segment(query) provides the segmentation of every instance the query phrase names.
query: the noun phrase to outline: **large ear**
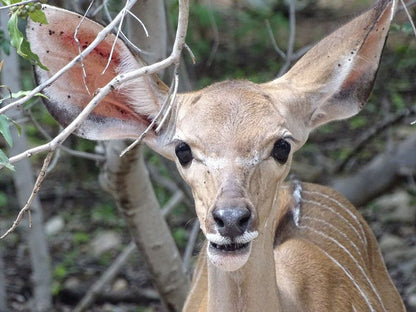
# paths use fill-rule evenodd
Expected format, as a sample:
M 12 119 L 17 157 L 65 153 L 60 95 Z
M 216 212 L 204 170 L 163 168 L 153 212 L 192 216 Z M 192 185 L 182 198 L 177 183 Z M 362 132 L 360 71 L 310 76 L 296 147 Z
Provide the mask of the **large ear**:
M 44 90 L 49 99 L 45 104 L 50 112 L 58 122 L 65 126 L 70 123 L 91 100 L 98 89 L 104 86 L 117 75 L 126 72 L 142 67 L 143 63 L 138 58 L 134 57 L 124 43 L 113 35 L 109 35 L 94 50 L 79 63 Z M 128 138 L 136 137 L 143 132 L 158 112 L 168 91 L 167 87 L 155 76 L 143 76 L 125 84 L 108 94 L 76 132 L 79 136 L 95 140 L 102 140 Z M 40 60 L 49 70 L 35 69 L 38 82 L 42 83 L 53 75 L 75 57 L 92 42 L 103 28 L 101 25 L 72 12 L 50 6 L 44 4 L 43 8 L 48 21 L 47 26 L 29 21 L 27 27 L 27 36 L 33 51 L 39 56 Z M 155 134 L 150 132 L 147 141 L 155 140 Z M 104 70 L 111 55 L 111 61 L 107 69 Z M 116 42 L 112 53 L 114 41 Z
M 396 0 L 380 0 L 374 8 L 359 16 L 321 41 L 296 63 L 290 71 L 282 77 L 265 85 L 270 92 L 275 93 L 275 98 L 279 97 L 278 91 L 284 87 L 291 90 L 291 99 L 284 110 L 286 114 L 296 115 L 296 120 L 300 121 L 303 117 L 307 132 L 320 125 L 333 120 L 348 118 L 359 112 L 367 100 L 372 90 L 378 67 L 390 24 L 394 15 Z M 292 115 L 288 119 L 295 120 Z

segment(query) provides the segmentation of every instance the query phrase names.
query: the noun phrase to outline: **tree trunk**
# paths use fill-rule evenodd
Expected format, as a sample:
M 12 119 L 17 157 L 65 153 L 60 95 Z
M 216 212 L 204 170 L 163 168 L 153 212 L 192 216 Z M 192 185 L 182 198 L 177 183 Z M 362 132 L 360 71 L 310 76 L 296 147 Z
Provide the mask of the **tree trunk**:
M 107 161 L 100 180 L 102 184 L 114 197 L 120 210 L 123 214 L 133 238 L 138 248 L 143 254 L 155 285 L 160 294 L 163 303 L 167 311 L 181 311 L 189 288 L 189 282 L 183 267 L 181 257 L 160 209 L 150 181 L 147 169 L 144 162 L 141 148 L 135 148 L 122 158 L 118 157 L 127 144 L 126 142 L 114 141 L 105 144 Z M 167 54 L 167 38 L 166 15 L 163 0 L 154 0 L 139 2 L 133 7 L 132 11 L 146 26 L 149 36 L 148 38 L 138 22 L 132 19 L 129 24 L 129 40 L 150 54 L 140 55 L 149 64 L 165 58 Z
M 118 140 L 106 145 L 107 162 L 100 177 L 100 181 L 104 188 L 114 196 L 118 207 L 123 214 L 133 238 L 145 259 L 154 283 L 160 294 L 167 311 L 181 311 L 188 291 L 189 283 L 183 268 L 180 256 L 168 227 L 162 215 L 148 175 L 141 151 L 136 148 L 122 158 L 118 157 L 127 144 Z

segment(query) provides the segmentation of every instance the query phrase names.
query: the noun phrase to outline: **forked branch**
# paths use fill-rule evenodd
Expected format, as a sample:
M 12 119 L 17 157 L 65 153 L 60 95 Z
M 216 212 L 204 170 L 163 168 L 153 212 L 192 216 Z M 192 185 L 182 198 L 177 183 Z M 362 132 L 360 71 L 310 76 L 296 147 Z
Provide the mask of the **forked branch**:
M 141 68 L 128 73 L 121 74 L 113 78 L 109 83 L 99 90 L 92 100 L 88 103 L 79 115 L 65 128 L 54 138 L 47 143 L 36 147 L 14 156 L 9 159 L 10 163 L 14 163 L 25 158 L 28 158 L 35 154 L 45 152 L 49 152 L 45 162 L 47 168 L 54 152 L 82 123 L 106 95 L 126 82 L 144 75 L 149 75 L 173 65 L 177 67 L 180 61 L 181 52 L 185 44 L 185 38 L 187 29 L 189 4 L 187 0 L 179 0 L 179 11 L 178 26 L 172 51 L 170 55 L 165 59 L 161 61 Z M 132 6 L 136 1 L 132 0 L 127 2 L 125 7 L 109 25 L 102 30 L 88 47 L 70 62 L 54 75 L 36 88 L 23 98 L 8 105 L 0 110 L 0 114 L 11 108 L 20 106 L 33 96 L 44 88 L 50 85 L 64 73 L 78 63 L 102 41 L 117 23 L 121 21 L 123 16 Z M 41 173 L 25 207 L 23 207 L 11 228 L 0 238 L 3 238 L 17 227 L 25 212 L 30 209 L 30 204 L 39 189 L 44 177 L 46 170 L 42 169 Z M 166 113 L 169 113 L 169 105 Z

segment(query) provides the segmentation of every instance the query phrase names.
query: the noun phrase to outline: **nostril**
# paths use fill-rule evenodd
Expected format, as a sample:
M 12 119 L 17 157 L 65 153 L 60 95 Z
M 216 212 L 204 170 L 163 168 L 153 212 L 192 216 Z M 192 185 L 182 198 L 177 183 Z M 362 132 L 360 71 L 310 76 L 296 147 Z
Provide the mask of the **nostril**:
M 225 225 L 223 221 L 220 217 L 216 216 L 214 216 L 214 220 L 217 226 L 221 228 L 225 226 L 223 225 Z
M 239 227 L 243 230 L 246 230 L 248 226 L 251 214 L 249 212 L 247 215 L 242 217 L 239 221 L 238 223 Z

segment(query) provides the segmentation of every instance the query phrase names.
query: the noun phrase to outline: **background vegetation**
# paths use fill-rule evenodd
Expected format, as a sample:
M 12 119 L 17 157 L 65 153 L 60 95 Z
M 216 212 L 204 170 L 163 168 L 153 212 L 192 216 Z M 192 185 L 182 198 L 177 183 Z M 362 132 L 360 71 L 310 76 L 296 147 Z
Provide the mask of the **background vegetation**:
M 110 196 L 100 188 L 97 179 L 99 171 L 95 161 L 72 156 L 68 153 L 62 152 L 55 168 L 49 175 L 39 194 L 43 209 L 47 239 L 52 262 L 52 292 L 55 310 L 70 311 L 88 289 L 95 278 L 103 272 L 130 241 L 129 233 Z M 399 12 L 395 21 L 385 50 L 374 91 L 369 102 L 361 114 L 349 120 L 330 124 L 313 133 L 307 145 L 296 155 L 293 173 L 303 180 L 329 184 L 336 176 L 358 172 L 378 155 L 395 150 L 403 140 L 416 132 L 415 126 L 410 126 L 410 122 L 416 119 L 416 42 L 412 29 L 403 12 Z M 183 90 L 201 88 L 213 82 L 228 79 L 247 79 L 257 82 L 268 81 L 275 77 L 285 62 L 275 50 L 266 20 L 269 24 L 272 34 L 281 49 L 285 50 L 289 36 L 289 21 L 288 8 L 284 0 L 208 1 L 192 1 L 187 42 L 197 58 L 195 66 L 185 53 L 184 60 L 187 74 L 181 81 Z M 388 196 L 368 202 L 362 209 L 379 239 L 385 242 L 386 259 L 394 279 L 406 301 L 409 311 L 416 311 L 416 212 L 416 200 L 415 167 L 402 173 L 385 192 Z M 127 262 L 89 311 L 158 311 L 160 306 L 144 266 L 142 256 L 136 252 Z M 351 0 L 345 1 L 305 0 L 297 2 L 295 52 L 315 42 L 370 5 L 373 1 Z M 3 263 L 7 300 L 5 311 L 30 311 L 33 292 L 30 279 L 31 265 L 28 259 L 27 224 L 22 224 L 19 229 L 0 242 L 0 259 Z M 25 128 L 30 146 L 35 146 L 47 140 L 36 123 L 41 124 L 43 129 L 52 134 L 60 129 L 38 99 L 25 105 L 24 116 L 18 123 Z M 173 172 L 171 165 L 147 150 L 146 155 L 159 203 L 163 206 L 169 202 L 173 192 L 168 186 L 171 181 L 187 191 Z M 17 198 L 11 170 L 1 169 L 0 174 L 0 229 L 2 233 L 11 225 L 20 207 Z M 167 217 L 176 242 L 184 254 L 194 218 L 191 199 L 187 197 Z M 71 136 L 65 144 L 69 149 L 93 153 L 100 152 L 100 144 Z M 22 90 L 30 90 L 33 86 L 32 68 L 29 63 L 21 59 Z M 169 25 L 176 25 L 177 2 L 169 0 L 166 4 L 169 14 Z M 0 29 L 0 48 L 5 55 L 11 49 L 5 35 L 5 29 Z M 396 210 L 401 204 L 408 208 L 404 218 L 397 217 Z M 34 156 L 31 161 L 36 172 L 41 168 L 41 158 Z M 0 137 L 0 148 L 5 150 L 9 145 Z M 397 198 L 396 202 L 386 206 L 387 198 Z M 64 1 L 48 1 L 61 7 Z M 412 17 L 416 17 L 415 6 L 410 7 Z M 108 248 L 101 248 L 104 242 L 112 242 Z M 79 7 L 85 9 L 86 3 L 79 1 Z M 3 97 L 8 93 L 2 88 Z M 362 145 L 357 144 L 367 138 Z M 201 244 L 194 249 L 195 254 Z

